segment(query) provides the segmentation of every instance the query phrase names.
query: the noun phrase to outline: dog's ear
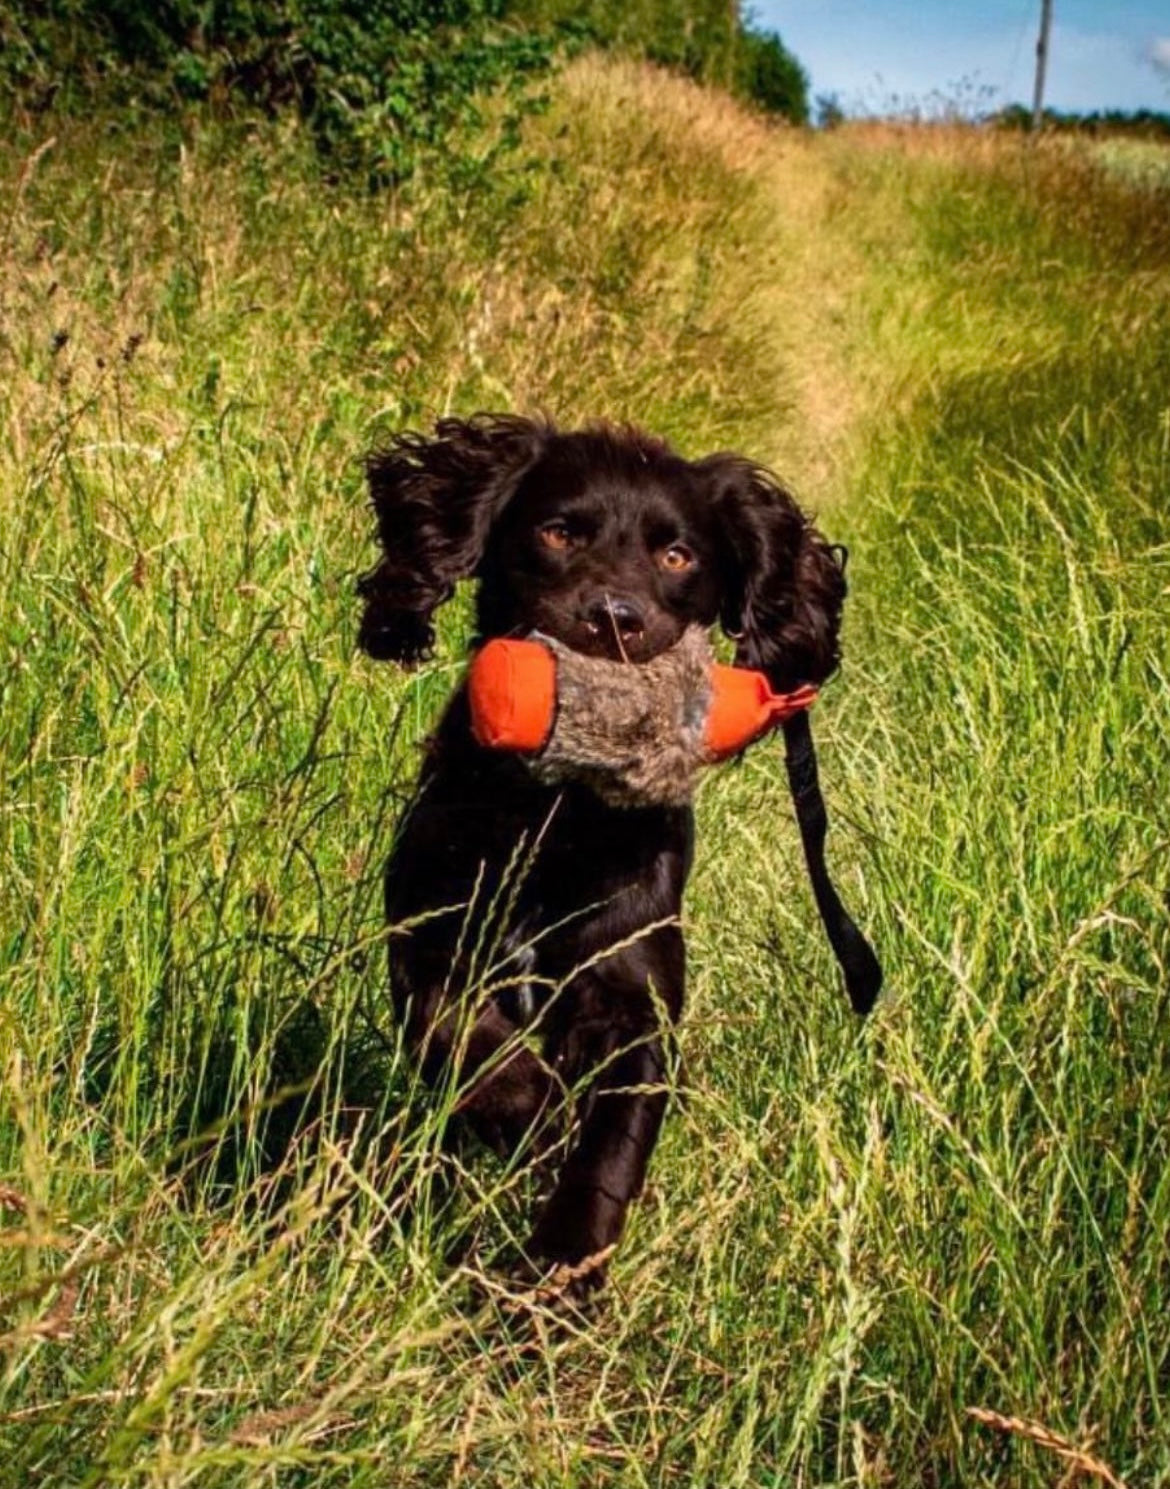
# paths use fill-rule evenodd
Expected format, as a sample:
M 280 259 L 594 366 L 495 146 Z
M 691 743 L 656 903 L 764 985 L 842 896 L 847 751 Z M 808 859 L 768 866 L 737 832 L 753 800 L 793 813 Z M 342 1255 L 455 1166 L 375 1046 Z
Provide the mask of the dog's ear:
M 433 437 L 410 433 L 396 436 L 389 445 L 368 457 L 367 473 L 383 556 L 379 563 L 359 580 L 358 591 L 365 601 L 358 644 L 374 657 L 412 664 L 427 654 L 434 641 L 433 611 L 452 594 L 456 582 L 475 574 L 491 527 L 552 432 L 549 426 L 514 416 L 481 415 L 469 420 L 440 419 Z
M 764 671 L 777 691 L 789 691 L 801 682 L 821 683 L 839 663 L 838 634 L 845 595 L 844 550 L 829 545 L 788 492 L 770 473 L 736 456 L 718 455 L 700 463 L 707 474 L 724 546 L 721 621 L 737 642 L 736 662 Z M 801 711 L 783 722 L 787 771 L 815 900 L 856 1013 L 865 1014 L 872 1008 L 882 984 L 882 968 L 872 948 L 842 904 L 825 862 L 826 809 L 818 778 L 815 751 L 807 712 Z
M 839 661 L 838 636 L 845 593 L 843 550 L 829 545 L 782 484 L 771 473 L 736 455 L 716 455 L 698 463 L 709 482 L 723 546 L 721 614 L 722 627 L 737 641 L 736 662 L 764 671 L 777 689 L 785 692 L 802 683 L 819 684 L 834 671 Z

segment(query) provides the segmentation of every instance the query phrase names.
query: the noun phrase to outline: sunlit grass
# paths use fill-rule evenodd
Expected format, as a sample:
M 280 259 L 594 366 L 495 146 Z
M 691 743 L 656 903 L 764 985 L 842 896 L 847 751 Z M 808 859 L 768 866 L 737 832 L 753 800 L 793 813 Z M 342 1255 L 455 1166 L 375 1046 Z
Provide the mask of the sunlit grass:
M 1004 1422 L 1029 1421 L 1136 1485 L 1168 1483 L 1167 1068 L 1167 478 L 1170 473 L 1170 260 L 1164 199 L 1106 179 L 1077 157 L 960 130 L 847 130 L 815 141 L 768 129 L 684 83 L 586 61 L 568 75 L 519 168 L 491 199 L 346 197 L 319 182 L 295 131 L 231 136 L 193 121 L 182 145 L 58 121 L 12 126 L 2 174 L 0 848 L 2 1478 L 20 1483 L 1051 1485 L 1068 1461 Z M 686 1081 L 615 1269 L 612 1299 L 590 1330 L 508 1323 L 510 1285 L 490 1265 L 522 1236 L 530 1181 L 479 1154 L 440 1155 L 445 1110 L 418 1091 L 388 1017 L 378 875 L 422 739 L 458 672 L 467 621 L 453 606 L 435 662 L 409 678 L 354 656 L 353 578 L 370 556 L 359 457 L 380 432 L 445 411 L 502 406 L 645 422 L 696 454 L 725 444 L 779 461 L 853 552 L 846 667 L 816 711 L 837 876 L 887 961 L 888 995 L 867 1026 L 853 1022 L 809 900 L 778 747 L 767 743 L 702 783 L 698 856 L 687 912 L 692 986 L 683 1042 Z
M 1100 142 L 1095 149 L 1094 154 L 1108 170 L 1131 183 L 1141 186 L 1164 189 L 1170 179 L 1170 143 L 1164 140 L 1116 140 Z

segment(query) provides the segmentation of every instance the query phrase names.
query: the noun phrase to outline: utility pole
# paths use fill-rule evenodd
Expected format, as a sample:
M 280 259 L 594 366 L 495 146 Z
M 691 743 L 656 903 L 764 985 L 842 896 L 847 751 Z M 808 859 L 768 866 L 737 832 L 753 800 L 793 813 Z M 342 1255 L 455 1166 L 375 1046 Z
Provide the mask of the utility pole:
M 1043 99 L 1052 15 L 1052 0 L 1042 0 L 1040 29 L 1036 47 L 1036 69 L 1031 130 L 1038 131 L 1043 125 Z

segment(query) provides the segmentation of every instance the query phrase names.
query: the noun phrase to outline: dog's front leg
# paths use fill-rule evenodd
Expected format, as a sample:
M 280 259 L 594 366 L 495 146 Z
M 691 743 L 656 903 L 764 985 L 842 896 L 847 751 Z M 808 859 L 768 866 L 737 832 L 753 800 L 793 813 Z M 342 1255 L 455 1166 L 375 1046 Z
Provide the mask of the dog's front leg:
M 571 1290 L 580 1296 L 604 1281 L 606 1256 L 620 1238 L 631 1201 L 641 1194 L 647 1167 L 660 1131 L 668 1097 L 668 1047 L 683 1004 L 685 957 L 681 932 L 676 924 L 660 928 L 628 950 L 591 969 L 573 982 L 566 1005 L 565 1036 L 556 1061 L 570 1081 L 587 1081 L 576 1137 L 532 1236 L 528 1255 L 541 1265 L 562 1264 L 581 1271 Z
M 573 1292 L 586 1293 L 604 1280 L 606 1258 L 621 1236 L 630 1202 L 641 1193 L 649 1160 L 658 1137 L 667 1101 L 665 1048 L 662 1036 L 656 1033 L 613 1056 L 590 1090 L 577 1138 L 565 1162 L 553 1192 L 539 1218 L 529 1246 L 530 1257 L 542 1264 L 566 1264 L 571 1269 L 586 1267 L 573 1281 Z

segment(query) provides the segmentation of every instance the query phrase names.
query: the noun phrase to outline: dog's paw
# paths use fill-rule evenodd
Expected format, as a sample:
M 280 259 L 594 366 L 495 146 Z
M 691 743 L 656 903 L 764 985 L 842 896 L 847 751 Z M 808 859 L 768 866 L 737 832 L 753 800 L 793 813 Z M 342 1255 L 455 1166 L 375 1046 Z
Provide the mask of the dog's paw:
M 607 1282 L 609 1261 L 617 1246 L 612 1243 L 575 1261 L 551 1261 L 538 1266 L 530 1262 L 524 1263 L 524 1271 L 527 1275 L 526 1291 L 533 1305 L 554 1312 L 579 1312 L 594 1307 Z

